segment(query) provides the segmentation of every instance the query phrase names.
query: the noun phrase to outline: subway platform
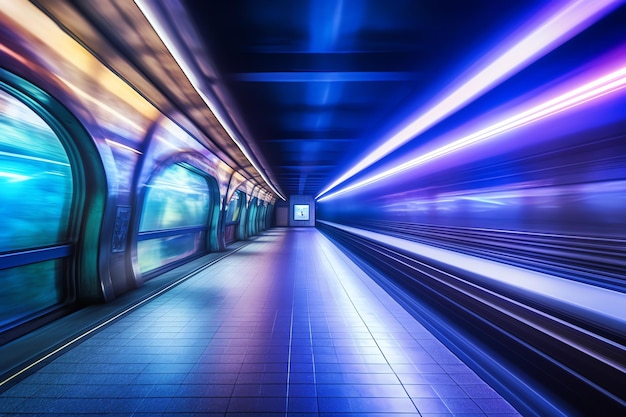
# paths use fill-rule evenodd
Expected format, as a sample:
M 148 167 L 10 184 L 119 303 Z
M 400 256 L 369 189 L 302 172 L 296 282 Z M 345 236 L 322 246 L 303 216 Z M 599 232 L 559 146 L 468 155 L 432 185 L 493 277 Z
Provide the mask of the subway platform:
M 6 383 L 0 394 L 0 416 L 45 416 L 372 416 L 519 416 L 518 412 L 419 323 L 315 228 L 273 229 L 159 295 L 148 300 L 81 336 L 32 369 Z

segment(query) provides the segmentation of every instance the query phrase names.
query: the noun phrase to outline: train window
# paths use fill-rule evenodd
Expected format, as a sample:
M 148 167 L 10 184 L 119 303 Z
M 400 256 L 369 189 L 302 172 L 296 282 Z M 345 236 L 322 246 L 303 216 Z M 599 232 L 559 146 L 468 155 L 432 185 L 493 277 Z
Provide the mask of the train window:
M 151 239 L 139 242 L 138 249 L 138 254 L 140 270 L 144 273 L 157 269 L 161 267 L 196 254 L 205 249 L 205 233 L 198 230 L 197 232 Z
M 241 191 L 236 191 L 226 208 L 226 224 L 238 223 L 240 219 L 241 209 L 243 200 Z
M 64 297 L 64 289 L 60 277 L 63 273 L 62 260 L 51 260 L 49 261 L 41 262 L 0 270 L 0 281 L 2 285 L 0 311 L 0 327 L 4 327 L 33 313 L 61 303 Z
M 140 232 L 147 231 L 170 229 L 179 227 L 203 225 L 207 223 L 209 204 L 209 191 L 208 184 L 205 178 L 179 165 L 172 165 L 151 180 L 148 186 L 142 212 L 140 227 Z
M 139 230 L 138 255 L 139 266 L 142 273 L 148 272 L 199 253 L 205 249 L 206 234 L 208 226 L 209 210 L 211 206 L 209 185 L 205 177 L 181 165 L 176 164 L 165 169 L 153 177 L 148 184 L 143 204 Z
M 61 258 L 69 255 L 68 245 L 74 182 L 69 159 L 61 140 L 44 119 L 22 101 L 19 94 L 13 95 L 4 90 L 0 90 L 0 255 L 2 262 L 0 269 L 0 282 L 2 286 L 0 293 L 0 327 L 4 327 L 21 319 L 62 303 L 65 297 L 63 262 Z
M 251 237 L 258 234 L 257 226 L 258 200 L 257 198 L 253 198 L 250 203 L 248 210 L 248 232 Z
M 69 161 L 65 150 L 59 139 L 46 122 L 32 110 L 16 98 L 0 90 L 0 252 L 6 252 L 53 245 L 66 241 L 73 190 L 73 180 Z

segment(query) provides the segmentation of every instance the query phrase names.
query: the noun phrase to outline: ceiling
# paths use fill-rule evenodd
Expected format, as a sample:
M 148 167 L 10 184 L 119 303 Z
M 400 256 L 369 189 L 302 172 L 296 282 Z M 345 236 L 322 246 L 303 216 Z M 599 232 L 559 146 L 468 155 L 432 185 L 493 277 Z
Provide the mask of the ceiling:
M 449 83 L 469 68 L 504 37 L 535 15 L 547 2 L 531 0 L 486 1 L 430 0 L 246 0 L 214 1 L 182 0 L 198 33 L 234 105 L 230 108 L 230 116 L 245 126 L 250 139 L 258 146 L 285 195 L 302 194 L 315 195 L 354 164 L 407 118 L 449 87 Z M 517 88 L 525 88 L 522 79 Z

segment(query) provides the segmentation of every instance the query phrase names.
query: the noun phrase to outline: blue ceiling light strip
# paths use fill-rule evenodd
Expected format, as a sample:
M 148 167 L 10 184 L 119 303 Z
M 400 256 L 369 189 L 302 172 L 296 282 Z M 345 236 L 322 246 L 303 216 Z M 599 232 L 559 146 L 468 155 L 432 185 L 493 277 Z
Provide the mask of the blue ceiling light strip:
M 418 113 L 355 165 L 325 188 L 315 198 L 319 199 L 346 181 L 391 153 L 480 96 L 559 46 L 585 29 L 622 3 L 615 0 L 599 0 L 594 2 L 578 1 L 564 1 L 539 15 L 531 25 L 522 31 L 515 34 L 499 47 L 484 56 L 496 56 L 476 71 L 465 75 L 451 84 L 459 86 L 455 90 L 436 101 L 430 108 Z
M 346 71 L 340 72 L 302 71 L 300 72 L 268 72 L 242 73 L 235 76 L 236 81 L 265 83 L 282 82 L 306 83 L 313 82 L 368 82 L 391 81 L 402 81 L 413 80 L 419 77 L 415 72 L 391 72 L 385 71 L 363 72 L 356 72 Z
M 529 108 L 515 115 L 435 149 L 385 171 L 368 177 L 355 183 L 319 197 L 316 201 L 324 201 L 369 185 L 408 170 L 491 139 L 503 134 L 597 99 L 621 90 L 626 89 L 626 67 L 621 67 L 602 76 L 538 105 Z

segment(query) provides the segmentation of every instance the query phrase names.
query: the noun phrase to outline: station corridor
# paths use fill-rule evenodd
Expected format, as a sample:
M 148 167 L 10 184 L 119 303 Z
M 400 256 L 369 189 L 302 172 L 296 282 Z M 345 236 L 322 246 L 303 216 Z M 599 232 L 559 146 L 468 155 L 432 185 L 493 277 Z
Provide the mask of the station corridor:
M 315 228 L 278 228 L 269 230 L 236 251 L 72 345 L 0 394 L 0 416 L 12 415 L 201 416 L 418 416 L 517 416 L 516 410 L 497 394 Z

